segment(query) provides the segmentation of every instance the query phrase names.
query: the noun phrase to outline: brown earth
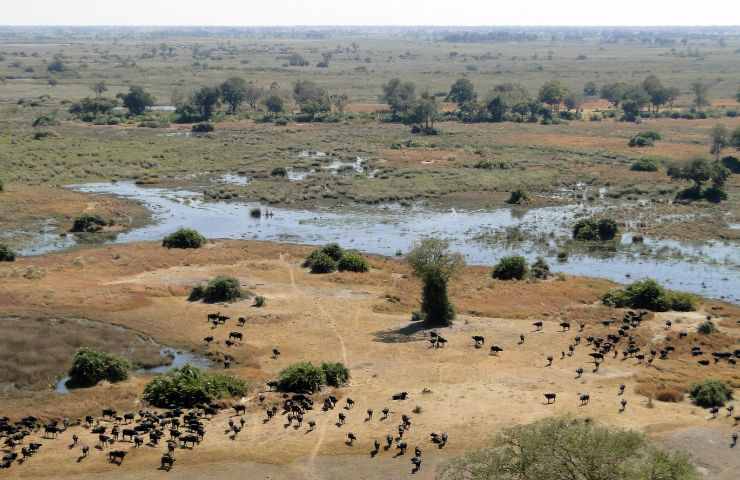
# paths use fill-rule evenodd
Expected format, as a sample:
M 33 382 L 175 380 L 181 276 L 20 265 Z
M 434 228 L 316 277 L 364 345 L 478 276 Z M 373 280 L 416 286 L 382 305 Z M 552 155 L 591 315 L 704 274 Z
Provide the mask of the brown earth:
M 633 360 L 608 360 L 593 374 L 586 346 L 577 347 L 574 357 L 559 358 L 577 333 L 560 332 L 559 320 L 586 324 L 582 336 L 607 333 L 598 321 L 622 314 L 596 304 L 599 296 L 614 285 L 604 280 L 569 277 L 541 282 L 503 282 L 490 280 L 489 268 L 471 267 L 452 283 L 451 292 L 459 313 L 455 326 L 440 332 L 450 341 L 446 348 L 430 349 L 427 332 L 409 321 L 411 311 L 418 308 L 419 285 L 405 265 L 393 259 L 371 258 L 372 270 L 366 274 L 311 275 L 299 265 L 308 247 L 245 241 L 217 241 L 198 251 L 166 250 L 153 243 L 107 246 L 20 260 L 0 267 L 0 309 L 8 316 L 83 318 L 125 326 L 167 344 L 189 349 L 203 349 L 202 337 L 213 334 L 217 340 L 210 351 L 231 353 L 237 360 L 230 373 L 253 381 L 253 389 L 244 401 L 248 407 L 246 430 L 233 442 L 224 433 L 230 412 L 221 413 L 210 422 L 205 441 L 193 450 L 178 450 L 174 474 L 179 478 L 300 478 L 410 478 L 410 455 L 393 459 L 391 451 L 370 459 L 371 443 L 394 431 L 402 413 L 411 415 L 413 426 L 405 438 L 411 447 L 418 445 L 424 450 L 425 468 L 414 478 L 433 478 L 433 467 L 451 456 L 482 445 L 500 428 L 559 414 L 590 416 L 617 427 L 632 428 L 669 439 L 673 432 L 710 432 L 713 438 L 728 438 L 732 422 L 725 417 L 708 422 L 708 413 L 686 401 L 675 403 L 651 402 L 634 389 L 640 384 L 670 380 L 672 385 L 684 386 L 698 378 L 717 376 L 740 386 L 737 370 L 724 363 L 700 368 L 689 363 L 687 350 L 695 339 L 675 340 L 676 356 L 648 367 Z M 344 426 L 335 427 L 336 412 L 311 411 L 305 420 L 317 420 L 317 430 L 283 428 L 281 417 L 265 423 L 255 397 L 262 383 L 293 362 L 343 361 L 353 373 L 350 385 L 334 392 L 339 398 L 350 397 L 357 403 Z M 157 469 L 162 447 L 134 449 L 125 441 L 113 447 L 130 451 L 121 468 L 107 463 L 103 453 L 93 448 L 89 459 L 78 462 L 79 448 L 67 449 L 73 432 L 93 447 L 97 438 L 75 426 L 55 440 L 45 440 L 40 455 L 3 473 L 9 478 L 165 478 Z M 76 418 L 110 405 L 124 412 L 143 408 L 138 399 L 147 377 L 139 376 L 120 384 L 104 385 L 62 396 L 40 391 L 1 396 L 2 414 L 15 418 L 25 414 Z M 635 333 L 642 342 L 658 345 L 665 341 L 664 320 L 674 320 L 673 336 L 711 313 L 722 331 L 710 339 L 718 345 L 738 345 L 740 308 L 708 301 L 699 313 L 651 315 Z M 248 301 L 212 306 L 185 301 L 189 288 L 218 274 L 235 275 L 247 289 L 268 299 L 266 307 L 255 309 Z M 205 315 L 213 310 L 247 318 L 244 344 L 228 349 L 223 343 L 234 324 L 212 330 Z M 732 478 L 731 449 L 716 446 L 709 470 L 718 479 Z M 440 451 L 429 441 L 429 432 L 449 432 L 450 444 Z M 619 413 L 618 384 L 626 384 L 627 411 Z M 485 335 L 485 349 L 472 348 L 471 335 Z M 590 392 L 592 404 L 579 408 L 577 393 Z M 545 405 L 543 392 L 558 392 L 555 405 Z M 409 391 L 408 401 L 392 402 L 392 393 Z M 353 447 L 345 445 L 346 433 L 352 431 L 359 438 Z M 497 357 L 489 355 L 487 346 L 495 344 L 505 348 Z M 387 405 L 393 411 L 388 421 L 379 420 L 380 410 Z M 534 333 L 530 322 L 544 320 L 544 332 Z M 364 422 L 367 407 L 376 411 L 373 421 Z M 31 269 L 40 273 L 31 280 L 19 273 Z M 277 360 L 269 357 L 274 346 L 283 352 Z M 578 366 L 587 370 L 582 379 L 574 379 Z M 545 367 L 547 354 L 556 357 L 552 367 Z M 267 404 L 279 402 L 277 394 L 268 394 Z M 526 334 L 525 344 L 517 345 L 519 334 Z M 704 446 L 691 449 L 698 455 Z

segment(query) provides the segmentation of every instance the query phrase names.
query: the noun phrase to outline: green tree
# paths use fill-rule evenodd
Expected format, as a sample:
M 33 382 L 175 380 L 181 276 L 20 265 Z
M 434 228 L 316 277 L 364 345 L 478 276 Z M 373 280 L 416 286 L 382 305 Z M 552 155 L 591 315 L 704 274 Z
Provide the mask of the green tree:
M 673 480 L 697 480 L 700 476 L 685 454 L 678 452 L 666 453 L 651 445 L 642 434 L 633 431 L 613 430 L 588 420 L 560 417 L 542 420 L 532 424 L 511 427 L 498 434 L 487 448 L 471 452 L 443 466 L 437 478 L 441 480 Z
M 191 99 L 191 103 L 198 113 L 200 120 L 207 121 L 211 119 L 215 110 L 219 103 L 221 96 L 220 88 L 204 86 L 193 92 Z
M 425 316 L 425 324 L 432 327 L 443 326 L 449 326 L 454 319 L 455 314 L 453 305 L 449 301 L 447 290 L 448 282 L 465 265 L 462 255 L 449 252 L 449 243 L 443 240 L 430 238 L 423 240 L 408 254 L 407 259 L 417 277 L 423 282 L 422 301 L 421 309 Z
M 229 113 L 234 114 L 236 113 L 240 106 L 246 99 L 248 86 L 246 82 L 243 78 L 233 77 L 223 82 L 220 86 L 221 98 L 229 107 Z
M 574 110 L 578 113 L 581 108 L 583 103 L 583 99 L 579 93 L 573 92 L 568 92 L 564 99 L 564 105 L 567 111 Z
M 244 101 L 249 105 L 252 110 L 256 110 L 259 102 L 264 96 L 265 92 L 263 88 L 257 86 L 250 82 L 247 86 L 244 93 Z
M 128 379 L 128 372 L 131 367 L 130 363 L 123 359 L 107 353 L 101 352 L 86 348 L 81 348 L 75 354 L 73 361 L 73 365 L 69 373 L 70 378 L 67 383 L 71 388 L 81 388 L 94 386 L 102 380 L 106 380 L 113 383 L 122 381 Z
M 435 119 L 438 114 L 438 108 L 436 98 L 425 92 L 418 101 L 413 104 L 411 114 L 413 121 L 424 125 L 427 131 L 433 129 Z
M 730 138 L 730 145 L 735 148 L 739 150 L 740 150 L 740 126 L 737 126 L 733 131 Z
M 554 111 L 559 111 L 560 104 L 564 101 L 565 97 L 568 93 L 568 89 L 558 80 L 553 80 L 545 83 L 540 89 L 539 96 L 540 101 L 550 106 Z
M 402 82 L 399 78 L 394 78 L 382 86 L 382 93 L 379 100 L 387 103 L 390 107 L 393 114 L 397 116 L 400 113 L 406 113 L 410 108 L 416 99 L 415 86 L 414 82 Z
M 279 95 L 275 94 L 270 94 L 265 100 L 265 106 L 270 113 L 274 115 L 278 114 L 284 111 L 285 107 L 285 102 L 283 98 Z
M 711 105 L 710 104 L 708 96 L 709 89 L 709 85 L 704 83 L 700 81 L 696 81 L 691 83 L 690 89 L 694 96 L 693 105 L 698 109 Z
M 719 161 L 722 150 L 730 145 L 730 133 L 726 126 L 722 124 L 717 124 L 710 130 L 710 153 L 715 154 L 715 160 Z
M 469 102 L 475 101 L 477 95 L 474 86 L 470 80 L 465 78 L 461 78 L 454 82 L 450 89 L 450 90 L 446 100 L 455 102 L 459 106 Z
M 313 115 L 319 113 L 331 111 L 331 101 L 326 89 L 317 85 L 315 82 L 307 80 L 299 80 L 294 84 L 293 91 L 293 97 L 302 112 Z
M 345 94 L 336 94 L 330 96 L 330 101 L 332 106 L 336 111 L 340 113 L 344 113 L 346 107 L 349 103 L 349 97 Z
M 131 86 L 128 93 L 119 95 L 124 106 L 129 110 L 129 114 L 134 116 L 143 114 L 147 108 L 153 105 L 155 101 L 154 97 L 139 86 Z
M 624 99 L 625 96 L 630 86 L 623 82 L 616 82 L 614 83 L 604 85 L 601 89 L 601 98 L 606 100 L 612 104 L 617 109 L 621 103 Z
M 586 96 L 590 96 L 592 97 L 598 95 L 598 88 L 595 82 L 591 81 L 588 81 L 584 86 L 583 90 L 583 94 Z

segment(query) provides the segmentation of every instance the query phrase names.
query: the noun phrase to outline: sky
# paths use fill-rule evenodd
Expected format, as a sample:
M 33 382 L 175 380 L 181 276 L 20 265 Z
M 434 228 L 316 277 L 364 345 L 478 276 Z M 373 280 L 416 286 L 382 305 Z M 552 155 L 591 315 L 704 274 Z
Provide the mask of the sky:
M 204 25 L 237 26 L 328 25 L 451 25 L 476 26 L 520 25 L 740 25 L 740 0 L 449 0 L 173 0 L 1 0 L 0 25 Z

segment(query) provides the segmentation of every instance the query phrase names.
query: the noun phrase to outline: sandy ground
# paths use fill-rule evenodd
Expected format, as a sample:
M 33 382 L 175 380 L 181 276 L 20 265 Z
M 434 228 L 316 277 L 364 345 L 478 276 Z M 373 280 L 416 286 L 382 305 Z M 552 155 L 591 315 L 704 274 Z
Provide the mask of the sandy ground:
M 481 446 L 501 428 L 560 414 L 592 417 L 616 427 L 636 429 L 658 437 L 670 447 L 687 448 L 702 459 L 709 478 L 727 479 L 736 467 L 737 454 L 728 447 L 733 420 L 725 417 L 710 421 L 707 412 L 688 403 L 651 402 L 635 392 L 636 380 L 651 368 L 658 379 L 662 369 L 685 377 L 718 375 L 740 384 L 736 369 L 722 364 L 702 370 L 679 357 L 653 367 L 638 365 L 636 360 L 608 360 L 593 374 L 587 347 L 579 346 L 572 357 L 559 358 L 577 333 L 559 331 L 560 318 L 586 323 L 582 336 L 607 332 L 597 322 L 616 313 L 595 304 L 598 296 L 612 286 L 609 282 L 579 278 L 533 283 L 492 282 L 483 268 L 470 268 L 457 280 L 451 293 L 460 313 L 454 326 L 442 332 L 449 341 L 447 348 L 429 349 L 428 333 L 408 321 L 420 290 L 404 265 L 394 260 L 374 258 L 370 274 L 311 275 L 299 266 L 308 248 L 267 243 L 230 241 L 213 243 L 199 251 L 165 250 L 152 243 L 104 247 L 22 260 L 17 265 L 0 267 L 0 307 L 9 314 L 52 312 L 120 324 L 151 336 L 163 343 L 203 350 L 202 338 L 213 334 L 217 340 L 210 351 L 228 351 L 238 360 L 231 373 L 255 381 L 252 393 L 241 401 L 248 406 L 245 429 L 235 441 L 224 435 L 231 410 L 212 419 L 204 442 L 194 449 L 179 449 L 173 474 L 180 478 L 272 478 L 361 479 L 432 478 L 435 466 L 464 450 Z M 266 379 L 274 378 L 283 367 L 300 360 L 344 362 L 352 372 L 351 384 L 334 392 L 339 398 L 351 397 L 356 403 L 344 426 L 336 427 L 337 411 L 311 411 L 301 428 L 285 427 L 283 417 L 264 423 L 264 412 L 255 399 Z M 72 433 L 80 434 L 83 443 L 94 446 L 97 440 L 85 430 L 75 426 L 55 440 L 45 440 L 40 454 L 2 474 L 8 478 L 160 478 L 169 474 L 156 470 L 163 447 L 134 449 L 127 441 L 113 447 L 130 451 L 121 467 L 108 464 L 103 453 L 92 447 L 90 458 L 77 462 L 79 448 L 68 449 Z M 147 378 L 134 378 L 119 385 L 103 385 L 66 396 L 43 394 L 1 398 L 0 415 L 81 416 L 112 404 L 122 412 L 142 408 L 138 396 Z M 221 307 L 186 302 L 185 296 L 191 287 L 219 273 L 237 276 L 245 288 L 267 298 L 267 306 L 258 310 L 245 301 Z M 723 338 L 738 343 L 738 308 L 714 303 L 695 314 L 660 314 L 643 323 L 639 336 L 658 343 L 665 337 L 664 320 L 673 319 L 679 330 L 700 320 L 709 311 L 718 316 Z M 405 438 L 412 450 L 417 445 L 423 450 L 424 468 L 412 478 L 409 454 L 393 459 L 393 450 L 369 457 L 373 441 L 395 431 L 402 414 L 411 415 L 413 426 Z M 234 324 L 213 330 L 205 320 L 207 312 L 218 311 L 247 318 L 244 344 L 228 349 L 223 343 Z M 429 440 L 429 432 L 448 432 L 450 443 L 440 451 Z M 12 269 L 32 267 L 44 273 L 34 280 L 12 275 Z M 618 384 L 626 384 L 627 411 L 619 413 Z M 474 349 L 470 336 L 485 335 L 487 348 Z M 546 406 L 542 393 L 551 391 L 559 394 L 555 404 Z M 590 392 L 591 404 L 579 407 L 578 393 Z M 409 391 L 408 401 L 391 401 L 392 393 Z M 530 322 L 543 319 L 544 331 L 535 334 Z M 498 356 L 488 355 L 489 344 L 505 348 Z M 344 444 L 349 431 L 359 438 L 352 447 Z M 391 408 L 390 418 L 380 421 L 382 408 Z M 582 379 L 574 379 L 578 366 L 587 370 Z M 375 409 L 374 419 L 365 422 L 367 408 Z M 270 357 L 274 346 L 283 352 L 277 360 Z M 553 366 L 545 367 L 547 354 L 556 357 Z M 316 431 L 308 432 L 307 421 L 316 420 Z M 272 393 L 265 402 L 277 403 L 280 397 Z M 526 334 L 525 344 L 517 345 L 519 334 Z

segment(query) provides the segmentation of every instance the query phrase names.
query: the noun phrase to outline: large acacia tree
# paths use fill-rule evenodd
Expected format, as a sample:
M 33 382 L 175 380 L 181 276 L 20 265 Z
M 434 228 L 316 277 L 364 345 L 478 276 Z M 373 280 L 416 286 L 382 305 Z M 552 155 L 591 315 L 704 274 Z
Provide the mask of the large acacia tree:
M 447 286 L 449 281 L 465 264 L 462 255 L 450 252 L 448 242 L 440 239 L 429 238 L 421 241 L 407 256 L 407 260 L 413 269 L 415 275 L 423 281 L 422 300 L 422 311 L 426 325 L 432 327 L 449 326 L 455 318 L 454 308 L 448 297 Z

